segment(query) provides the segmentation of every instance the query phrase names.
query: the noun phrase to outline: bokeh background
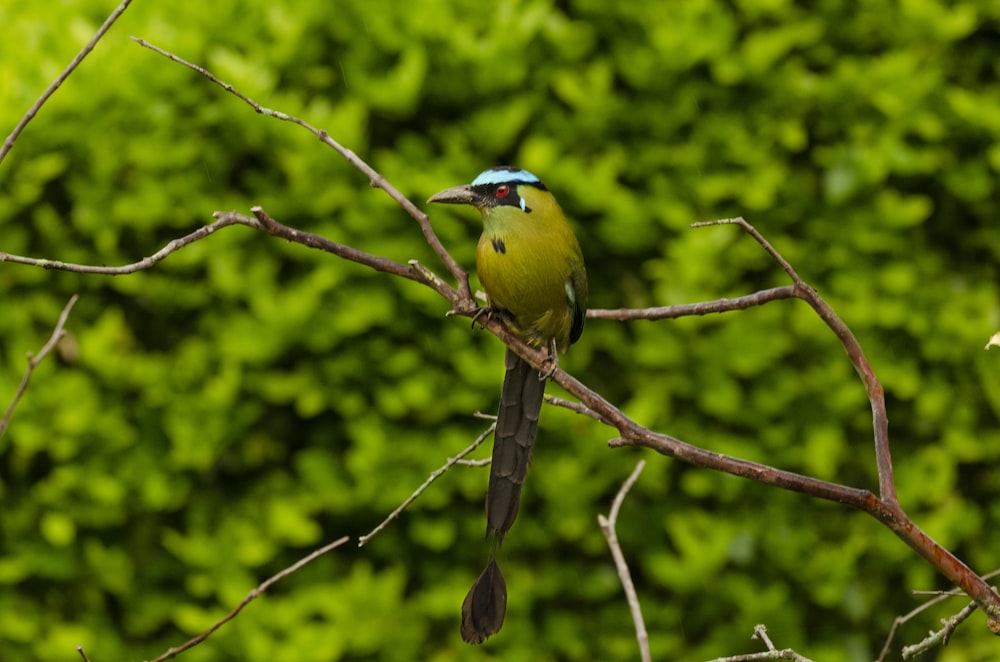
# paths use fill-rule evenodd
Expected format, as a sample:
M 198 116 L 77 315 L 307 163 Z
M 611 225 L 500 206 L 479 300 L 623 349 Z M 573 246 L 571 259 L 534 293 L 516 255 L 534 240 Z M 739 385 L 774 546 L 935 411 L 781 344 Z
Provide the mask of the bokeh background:
M 899 498 L 920 526 L 982 573 L 1000 567 L 1000 353 L 982 350 L 999 323 L 1000 7 L 996 2 L 715 0 L 676 2 L 391 0 L 137 2 L 31 124 L 0 168 L 0 251 L 91 264 L 130 263 L 211 220 L 211 212 L 262 205 L 279 221 L 400 261 L 415 259 L 444 274 L 412 219 L 331 150 L 297 127 L 262 117 L 202 78 L 128 40 L 133 34 L 205 66 L 262 104 L 323 127 L 417 203 L 496 164 L 518 164 L 541 176 L 571 216 L 586 255 L 593 307 L 644 307 L 737 296 L 788 281 L 757 245 L 733 227 L 690 230 L 689 223 L 740 215 L 752 221 L 840 313 L 858 336 L 886 389 Z M 75 659 L 78 644 L 96 661 L 150 659 L 211 625 L 261 581 L 330 539 L 367 532 L 486 425 L 473 412 L 495 410 L 504 348 L 422 287 L 239 227 L 226 229 L 140 274 L 105 278 L 0 263 L 0 406 L 12 399 L 29 351 L 40 348 L 70 294 L 80 293 L 60 354 L 42 365 L 0 445 L 0 659 Z M 877 522 L 842 507 L 681 464 L 646 451 L 607 449 L 612 429 L 547 406 L 520 516 L 501 555 L 511 596 L 504 630 L 482 648 L 467 647 L 458 636 L 459 605 L 485 559 L 483 502 L 486 468 L 454 468 L 366 548 L 337 550 L 278 584 L 183 660 L 636 660 L 631 619 L 596 520 L 641 456 L 649 465 L 622 510 L 618 530 L 643 603 L 655 659 L 698 660 L 760 649 L 749 634 L 764 622 L 776 642 L 817 660 L 872 660 L 896 617 L 921 603 L 910 591 L 947 587 L 940 576 Z M 861 487 L 876 487 L 869 408 L 861 385 L 836 339 L 804 304 L 787 300 L 742 313 L 650 323 L 593 321 L 561 364 L 643 424 L 710 449 Z M 4 136 L 112 10 L 112 1 L 0 3 L 0 133 Z M 454 256 L 471 269 L 480 220 L 470 209 L 434 208 L 432 224 Z M 993 660 L 1000 648 L 977 614 L 933 660 Z M 916 641 L 965 602 L 957 599 L 903 626 L 895 646 Z

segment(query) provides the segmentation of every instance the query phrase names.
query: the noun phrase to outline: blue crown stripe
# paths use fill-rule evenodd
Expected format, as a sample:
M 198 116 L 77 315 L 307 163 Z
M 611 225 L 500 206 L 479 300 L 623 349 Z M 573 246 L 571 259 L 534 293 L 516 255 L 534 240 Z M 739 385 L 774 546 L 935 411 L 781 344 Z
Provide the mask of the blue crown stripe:
M 478 175 L 471 184 L 472 186 L 489 185 L 494 185 L 503 183 L 520 182 L 532 184 L 541 184 L 540 179 L 533 174 L 523 169 L 503 168 L 495 168 L 485 171 Z

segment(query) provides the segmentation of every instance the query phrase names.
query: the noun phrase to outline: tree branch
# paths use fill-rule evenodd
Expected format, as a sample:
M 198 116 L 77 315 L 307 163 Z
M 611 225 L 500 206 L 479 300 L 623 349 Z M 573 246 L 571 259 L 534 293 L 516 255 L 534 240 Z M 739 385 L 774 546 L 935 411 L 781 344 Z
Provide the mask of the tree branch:
M 433 472 L 429 476 L 413 493 L 369 533 L 359 538 L 358 547 L 364 546 L 367 542 L 381 531 L 393 520 L 397 517 L 414 501 L 436 480 L 453 466 L 462 463 L 463 458 L 473 451 L 487 439 L 494 431 L 496 424 L 495 421 L 466 448 L 454 457 L 448 459 L 446 463 Z
M 733 299 L 723 298 L 715 301 L 638 309 L 592 309 L 587 311 L 587 317 L 593 319 L 616 320 L 620 321 L 633 320 L 659 320 L 743 310 L 780 299 L 799 298 L 795 286 L 782 286 L 760 291 Z
M 260 229 L 259 223 L 254 219 L 231 212 L 232 216 L 226 216 L 211 224 L 198 229 L 184 236 L 169 242 L 161 249 L 152 255 L 136 262 L 116 267 L 76 264 L 41 258 L 26 257 L 0 252 L 0 262 L 8 262 L 50 269 L 82 273 L 118 276 L 129 274 L 151 268 L 169 255 L 194 242 L 204 238 L 224 227 L 240 224 Z
M 812 662 L 812 661 L 798 654 L 792 649 L 784 649 L 778 650 L 774 645 L 767 634 L 766 627 L 762 624 L 757 624 L 754 629 L 754 633 L 751 638 L 755 640 L 759 639 L 764 642 L 767 650 L 763 652 L 731 656 L 723 658 L 718 658 L 709 662 L 751 662 L 780 659 L 785 660 L 792 660 L 796 662 Z
M 409 199 L 404 196 L 379 173 L 351 150 L 341 145 L 329 135 L 327 131 L 313 127 L 302 119 L 264 107 L 237 90 L 231 85 L 221 80 L 206 69 L 196 64 L 189 62 L 142 39 L 134 36 L 132 38 L 138 44 L 171 60 L 195 71 L 251 107 L 259 114 L 295 124 L 312 133 L 324 143 L 336 151 L 353 166 L 367 176 L 372 187 L 381 189 L 413 218 L 418 222 L 427 242 L 459 284 L 460 299 L 472 300 L 468 279 L 468 272 L 458 264 L 446 250 L 430 224 L 428 216 L 416 207 Z
M 615 566 L 625 593 L 634 624 L 642 662 L 651 662 L 652 658 L 650 652 L 648 635 L 642 614 L 641 607 L 629 569 L 616 535 L 616 526 L 618 514 L 625 497 L 636 482 L 645 465 L 645 460 L 640 460 L 631 474 L 625 481 L 614 499 L 608 517 L 598 514 L 598 523 L 611 551 Z
M 5 140 L 0 150 L 0 164 L 14 146 L 15 142 L 28 124 L 37 114 L 46 101 L 57 91 L 62 84 L 82 62 L 85 57 L 90 53 L 111 27 L 130 5 L 133 0 L 123 0 L 118 6 L 108 17 L 93 37 L 78 53 L 66 68 L 49 86 L 28 110 Z
M 232 619 L 247 605 L 266 591 L 270 586 L 298 570 L 309 563 L 344 544 L 349 540 L 349 536 L 344 536 L 316 550 L 267 579 L 249 593 L 240 604 L 208 629 L 178 647 L 172 647 L 151 662 L 161 662 L 171 658 L 199 644 Z
M 27 356 L 28 366 L 23 376 L 20 384 L 13 398 L 4 415 L 0 420 L 0 438 L 4 435 L 8 427 L 14 411 L 27 389 L 34 370 L 49 353 L 55 348 L 59 341 L 65 334 L 64 328 L 71 310 L 79 298 L 75 293 L 65 305 L 49 338 L 37 355 L 33 355 L 29 351 Z
M 864 384 L 873 414 L 873 425 L 876 459 L 879 481 L 879 492 L 883 500 L 890 503 L 897 503 L 888 437 L 888 423 L 883 389 L 855 336 L 848 327 L 814 289 L 804 281 L 784 258 L 753 226 L 742 218 L 734 218 L 693 224 L 692 227 L 702 227 L 721 224 L 737 224 L 764 248 L 794 282 L 795 295 L 808 303 L 839 339 Z
M 891 644 L 899 627 L 924 611 L 948 599 L 964 595 L 962 591 L 955 589 L 943 593 L 935 592 L 936 596 L 902 616 L 896 618 L 888 634 L 879 656 L 874 662 L 883 662 L 891 652 Z M 973 611 L 967 605 L 956 615 L 942 621 L 949 630 L 941 643 L 946 644 L 951 632 Z M 1000 574 L 1000 568 L 982 576 L 984 582 Z M 967 608 L 968 613 L 959 618 Z M 974 602 L 969 604 L 974 606 Z
M 940 630 L 930 632 L 926 638 L 916 644 L 904 647 L 902 651 L 903 660 L 911 659 L 933 648 L 946 645 L 955 629 L 975 611 L 977 606 L 975 602 L 970 602 L 957 613 L 948 619 L 942 619 L 943 626 Z

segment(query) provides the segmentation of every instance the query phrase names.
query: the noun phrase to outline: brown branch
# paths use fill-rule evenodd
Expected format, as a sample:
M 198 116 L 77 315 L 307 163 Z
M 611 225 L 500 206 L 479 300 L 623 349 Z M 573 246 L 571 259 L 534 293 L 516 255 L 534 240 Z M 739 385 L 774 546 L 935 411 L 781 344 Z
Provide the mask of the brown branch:
M 599 422 L 607 424 L 601 417 L 581 403 L 568 400 L 547 394 L 544 397 L 544 401 L 549 404 L 567 409 L 576 413 L 587 416 Z
M 184 236 L 169 242 L 161 249 L 152 255 L 136 262 L 114 267 L 77 264 L 41 258 L 26 257 L 0 252 L 0 262 L 8 262 L 50 269 L 91 274 L 110 275 L 114 276 L 130 274 L 150 268 L 174 252 L 196 241 L 203 239 L 224 227 L 240 224 L 260 229 L 259 223 L 254 219 L 236 214 L 219 219 L 215 222 L 200 228 Z
M 65 334 L 64 328 L 71 310 L 79 298 L 74 293 L 64 307 L 50 337 L 35 356 L 29 351 L 27 356 L 28 366 L 23 376 L 19 386 L 13 398 L 4 415 L 0 420 L 0 438 L 6 432 L 15 409 L 26 391 L 35 369 L 54 348 Z
M 637 309 L 592 309 L 587 311 L 587 318 L 622 321 L 631 320 L 651 320 L 672 319 L 689 316 L 696 316 L 742 310 L 765 304 L 771 301 L 799 297 L 795 286 L 782 286 L 756 292 L 732 299 L 724 298 L 708 302 Z
M 270 586 L 298 570 L 309 563 L 347 542 L 349 537 L 345 536 L 318 549 L 264 581 L 244 598 L 242 602 L 208 629 L 180 646 L 171 648 L 156 658 L 151 662 L 162 662 L 198 645 L 216 631 L 236 616 L 247 605 L 266 591 Z
M 168 243 L 153 255 L 132 263 L 118 266 L 89 265 L 70 263 L 43 258 L 35 258 L 0 252 L 0 262 L 8 262 L 48 269 L 113 276 L 130 274 L 151 268 L 171 254 L 195 242 L 205 238 L 222 228 L 235 225 L 243 225 L 312 248 L 324 251 L 382 272 L 405 278 L 429 286 L 450 302 L 457 313 L 470 314 L 474 306 L 464 305 L 462 295 L 421 264 L 413 260 L 406 265 L 335 242 L 318 235 L 298 230 L 282 224 L 270 217 L 261 206 L 251 207 L 252 217 L 232 211 L 214 213 L 216 221 Z
M 235 219 L 232 221 L 255 227 L 269 234 L 283 238 L 294 243 L 321 250 L 369 267 L 375 270 L 405 278 L 429 286 L 450 302 L 455 307 L 462 307 L 462 295 L 418 262 L 413 261 L 407 266 L 384 257 L 373 255 L 346 245 L 334 242 L 319 235 L 298 230 L 280 223 L 272 218 L 258 205 L 251 208 L 254 219 L 234 212 L 215 212 L 214 216 L 219 219 Z
M 556 370 L 553 379 L 620 432 L 622 438 L 612 441 L 611 446 L 633 445 L 646 447 L 697 466 L 709 468 L 790 490 L 849 505 L 870 515 L 885 525 L 973 599 L 988 616 L 990 627 L 1000 629 L 1000 595 L 963 562 L 917 527 L 901 508 L 896 498 L 888 446 L 887 420 L 882 387 L 853 334 L 825 301 L 796 274 L 794 270 L 750 224 L 740 218 L 719 222 L 738 224 L 763 246 L 795 281 L 796 296 L 806 301 L 837 336 L 862 379 L 871 402 L 881 498 L 867 490 L 833 483 L 706 450 L 665 434 L 656 433 L 640 426 L 603 398 L 563 371 Z M 485 320 L 484 325 L 538 367 L 545 358 L 543 352 L 521 347 L 508 332 L 501 333 L 488 325 L 495 320 Z
M 839 339 L 864 384 L 873 414 L 873 425 L 876 460 L 879 482 L 879 493 L 883 501 L 897 503 L 888 437 L 888 422 L 883 389 L 864 353 L 860 344 L 849 328 L 811 286 L 804 281 L 784 258 L 753 226 L 742 218 L 734 218 L 695 224 L 691 227 L 702 227 L 721 224 L 736 224 L 755 239 L 783 269 L 793 281 L 797 296 L 808 303 Z
M 248 105 L 259 114 L 295 124 L 312 133 L 324 143 L 336 151 L 353 166 L 367 176 L 371 186 L 382 190 L 412 217 L 418 222 L 428 244 L 443 263 L 459 284 L 460 300 L 472 300 L 468 280 L 468 272 L 458 264 L 446 250 L 434 231 L 426 214 L 421 211 L 379 173 L 351 150 L 341 145 L 324 130 L 316 128 L 299 118 L 264 107 L 237 90 L 231 85 L 221 80 L 203 67 L 185 60 L 140 38 L 130 37 L 138 44 L 196 72 L 235 96 Z
M 52 96 L 80 64 L 128 7 L 133 0 L 123 0 L 109 16 L 91 39 L 78 53 L 70 63 L 28 110 L 5 140 L 0 150 L 0 164 L 15 145 L 16 141 L 27 125 L 37 114 L 46 101 Z
M 645 460 L 640 460 L 631 474 L 625 481 L 614 499 L 608 517 L 598 514 L 598 523 L 609 546 L 619 578 L 625 593 L 634 624 L 642 662 L 651 662 L 652 657 L 650 652 L 648 635 L 642 614 L 641 607 L 627 563 L 617 538 L 616 529 L 617 518 L 622 504 L 626 495 L 635 484 L 645 465 Z
M 885 525 L 973 599 L 994 620 L 1000 618 L 1000 596 L 957 557 L 923 532 L 904 512 L 896 499 L 888 453 L 888 437 L 882 388 L 855 338 L 843 322 L 812 288 L 802 281 L 788 263 L 743 218 L 724 222 L 739 224 L 767 250 L 797 282 L 794 286 L 797 297 L 805 300 L 837 335 L 863 380 L 875 413 L 876 447 L 882 499 L 868 490 L 834 483 L 703 449 L 666 434 L 656 433 L 638 425 L 612 404 L 560 368 L 551 377 L 586 407 L 619 431 L 621 438 L 611 441 L 610 446 L 643 446 L 694 465 L 715 470 L 854 507 L 870 515 Z M 544 351 L 528 347 L 494 318 L 481 318 L 479 322 L 536 367 L 543 368 L 547 356 Z

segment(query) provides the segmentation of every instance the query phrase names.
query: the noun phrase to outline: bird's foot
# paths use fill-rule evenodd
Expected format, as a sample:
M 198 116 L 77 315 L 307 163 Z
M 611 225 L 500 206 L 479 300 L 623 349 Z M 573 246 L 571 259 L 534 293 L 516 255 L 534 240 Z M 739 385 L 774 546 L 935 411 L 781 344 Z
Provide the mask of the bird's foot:
M 487 320 L 497 319 L 510 327 L 512 323 L 512 318 L 509 312 L 504 309 L 489 305 L 476 308 L 472 316 L 472 322 L 473 328 L 478 321 L 480 326 L 485 328 L 485 324 L 479 320 L 481 317 L 485 316 Z
M 471 320 L 471 324 L 474 329 L 476 324 L 480 317 L 484 315 L 489 319 L 492 315 L 492 308 L 488 306 L 482 306 L 476 308 L 472 316 Z
M 557 348 L 555 339 L 552 339 L 549 344 L 548 355 L 543 362 L 543 369 L 539 371 L 539 380 L 544 381 L 553 377 L 555 373 L 559 368 Z

